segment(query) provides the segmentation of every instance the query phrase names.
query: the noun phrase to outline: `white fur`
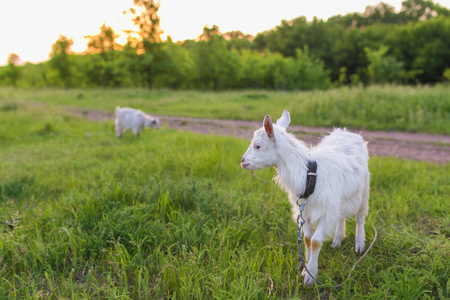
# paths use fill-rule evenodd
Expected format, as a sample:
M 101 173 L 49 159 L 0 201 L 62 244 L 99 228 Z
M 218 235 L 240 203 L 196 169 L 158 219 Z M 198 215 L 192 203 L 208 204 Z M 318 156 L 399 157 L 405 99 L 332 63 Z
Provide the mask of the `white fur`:
M 345 234 L 345 218 L 355 216 L 357 221 L 355 251 L 360 254 L 364 249 L 364 218 L 368 211 L 369 188 L 370 178 L 368 167 L 368 153 L 366 144 L 360 135 L 348 132 L 344 129 L 334 129 L 329 135 L 324 137 L 316 147 L 308 149 L 303 142 L 286 132 L 290 119 L 289 112 L 285 110 L 277 123 L 273 125 L 269 115 L 265 117 L 262 128 L 254 132 L 254 137 L 248 149 L 242 158 L 241 165 L 244 169 L 250 170 L 263 169 L 269 167 L 274 167 L 278 170 L 275 179 L 282 188 L 288 193 L 294 214 L 294 220 L 297 220 L 298 208 L 296 201 L 297 197 L 305 192 L 306 184 L 306 177 L 308 160 L 313 158 L 317 163 L 317 179 L 314 193 L 308 198 L 303 215 L 306 221 L 304 228 L 305 241 L 309 239 L 310 243 L 306 243 L 306 258 L 308 269 L 314 277 L 318 274 L 318 258 L 322 242 L 328 237 L 332 236 L 335 229 L 335 235 L 332 247 L 338 247 Z M 305 283 L 310 284 L 315 281 L 304 270 L 301 274 L 305 276 Z M 317 247 L 314 252 L 311 246 L 314 242 Z
M 128 129 L 133 131 L 136 136 L 142 131 L 144 127 L 153 127 L 157 129 L 159 128 L 160 124 L 159 118 L 152 117 L 151 115 L 146 114 L 142 111 L 131 108 L 125 107 L 124 108 L 116 107 L 115 112 L 115 129 L 117 137 L 120 138 L 123 132 Z

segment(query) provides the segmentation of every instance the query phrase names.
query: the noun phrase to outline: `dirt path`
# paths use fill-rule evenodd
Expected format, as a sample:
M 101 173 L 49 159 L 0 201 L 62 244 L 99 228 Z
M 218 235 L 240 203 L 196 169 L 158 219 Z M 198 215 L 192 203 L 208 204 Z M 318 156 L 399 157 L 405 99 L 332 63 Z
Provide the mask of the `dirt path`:
M 445 164 L 450 161 L 450 136 L 418 133 L 349 130 L 362 134 L 365 140 L 369 142 L 369 154 L 379 156 L 386 156 Z M 204 134 L 214 134 L 228 136 L 233 136 L 250 140 L 254 131 L 262 126 L 262 122 L 252 121 L 229 120 L 204 119 L 183 117 L 159 116 L 163 124 L 167 124 L 171 128 L 179 130 L 184 130 Z M 316 145 L 319 141 L 321 136 L 332 130 L 331 128 L 308 127 L 295 125 L 291 125 L 288 130 L 293 133 L 307 144 Z M 110 113 L 104 111 L 96 110 L 83 111 L 78 109 L 71 108 L 74 114 L 81 116 L 94 121 L 102 121 L 113 120 L 114 116 Z

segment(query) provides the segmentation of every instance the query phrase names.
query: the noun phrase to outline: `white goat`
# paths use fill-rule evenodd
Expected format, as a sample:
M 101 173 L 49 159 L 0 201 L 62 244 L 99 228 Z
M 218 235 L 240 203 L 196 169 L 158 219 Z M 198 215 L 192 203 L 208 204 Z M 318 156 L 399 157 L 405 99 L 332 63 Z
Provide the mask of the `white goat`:
M 277 169 L 276 181 L 288 193 L 295 221 L 298 213 L 297 197 L 305 192 L 308 166 L 308 161 L 313 160 L 317 161 L 316 182 L 315 191 L 307 200 L 304 211 L 305 222 L 304 227 L 304 241 L 306 248 L 306 257 L 307 267 L 311 274 L 315 277 L 318 271 L 318 258 L 322 243 L 327 237 L 331 237 L 335 228 L 335 234 L 332 247 L 338 247 L 345 235 L 345 219 L 356 215 L 356 240 L 355 251 L 361 254 L 364 250 L 364 219 L 368 211 L 369 188 L 370 176 L 368 168 L 368 156 L 367 145 L 360 135 L 348 132 L 344 129 L 336 129 L 328 135 L 324 137 L 316 147 L 308 149 L 303 142 L 298 140 L 292 135 L 285 131 L 290 123 L 290 114 L 285 109 L 280 119 L 273 125 L 269 115 L 265 116 L 262 128 L 254 132 L 254 136 L 248 149 L 242 157 L 241 166 L 248 171 L 273 167 Z M 310 284 L 315 281 L 304 269 L 302 273 L 305 277 L 304 284 Z
M 120 138 L 125 130 L 130 129 L 133 131 L 134 135 L 138 136 L 141 131 L 145 127 L 153 127 L 157 129 L 159 128 L 160 124 L 159 118 L 156 118 L 144 113 L 144 112 L 132 108 L 124 107 L 116 107 L 115 112 L 115 129 L 117 137 Z

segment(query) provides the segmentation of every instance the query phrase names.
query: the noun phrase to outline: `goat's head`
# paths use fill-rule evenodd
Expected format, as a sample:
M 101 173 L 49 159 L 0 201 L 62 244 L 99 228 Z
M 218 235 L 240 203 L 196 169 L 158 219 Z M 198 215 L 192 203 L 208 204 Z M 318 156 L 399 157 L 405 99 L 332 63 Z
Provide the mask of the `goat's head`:
M 155 129 L 159 129 L 160 125 L 160 121 L 159 118 L 155 118 L 147 115 L 146 117 L 144 126 L 147 127 L 154 127 Z
M 263 127 L 255 131 L 253 139 L 249 147 L 243 156 L 241 162 L 242 169 L 250 170 L 257 170 L 275 166 L 278 159 L 278 153 L 276 145 L 277 132 L 284 130 L 290 125 L 290 116 L 288 111 L 284 110 L 282 115 L 275 125 L 273 125 L 270 116 L 266 115 L 263 122 Z

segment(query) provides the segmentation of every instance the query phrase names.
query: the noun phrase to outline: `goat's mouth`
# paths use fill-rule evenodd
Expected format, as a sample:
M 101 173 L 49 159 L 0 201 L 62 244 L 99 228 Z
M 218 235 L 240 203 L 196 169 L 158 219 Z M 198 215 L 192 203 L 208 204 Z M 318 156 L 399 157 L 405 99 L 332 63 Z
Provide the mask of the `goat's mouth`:
M 251 165 L 248 163 L 241 163 L 241 167 L 244 169 L 247 169 L 248 171 L 248 167 Z

